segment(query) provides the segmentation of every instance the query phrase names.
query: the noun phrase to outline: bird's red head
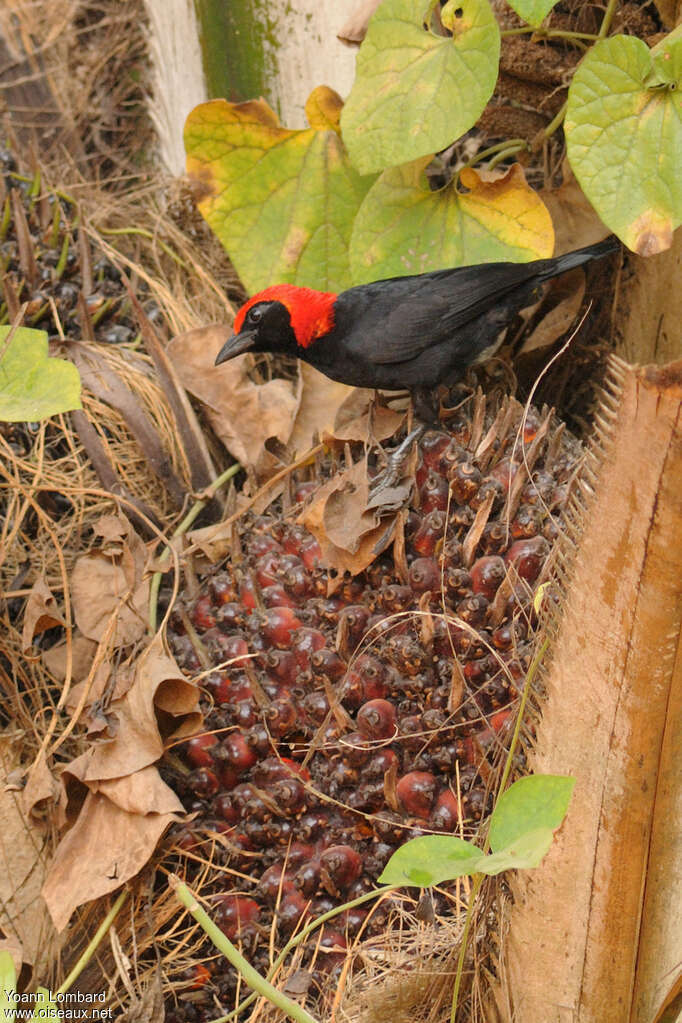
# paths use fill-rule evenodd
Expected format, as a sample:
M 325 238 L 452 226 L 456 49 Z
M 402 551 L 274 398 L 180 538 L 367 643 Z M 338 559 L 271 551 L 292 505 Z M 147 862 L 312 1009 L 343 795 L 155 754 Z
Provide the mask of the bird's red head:
M 279 302 L 288 310 L 291 326 L 299 346 L 305 348 L 317 339 L 330 332 L 334 326 L 334 304 L 338 295 L 287 284 L 270 286 L 251 297 L 240 309 L 235 318 L 233 326 L 235 334 L 239 334 L 243 326 L 247 314 L 250 309 L 261 302 Z

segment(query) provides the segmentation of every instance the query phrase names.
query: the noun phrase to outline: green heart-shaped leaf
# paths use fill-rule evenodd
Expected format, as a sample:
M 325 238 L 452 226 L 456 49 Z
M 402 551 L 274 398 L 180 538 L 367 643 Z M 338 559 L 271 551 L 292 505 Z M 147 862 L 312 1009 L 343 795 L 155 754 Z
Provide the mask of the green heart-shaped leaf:
M 522 18 L 530 25 L 538 27 L 556 4 L 558 0 L 508 0 L 509 6 Z
M 323 85 L 312 92 L 305 109 L 310 128 L 298 131 L 283 128 L 271 108 L 262 100 L 233 104 L 220 99 L 199 105 L 189 115 L 184 130 L 188 172 L 197 189 L 199 209 L 228 252 L 247 289 L 252 292 L 279 281 L 337 291 L 351 285 L 348 261 L 348 248 L 353 220 L 372 179 L 363 179 L 350 164 L 337 130 L 342 101 L 338 95 Z
M 0 328 L 0 421 L 19 422 L 32 422 L 81 407 L 80 396 L 81 385 L 78 371 L 72 363 L 61 359 L 48 357 L 48 341 L 46 332 L 20 327 L 12 332 L 12 327 L 4 326 Z
M 510 869 L 532 869 L 539 865 L 551 846 L 553 839 L 553 830 L 545 828 L 539 828 L 525 833 L 508 846 L 483 858 L 478 868 L 479 872 L 492 876 L 496 875 Z
M 528 835 L 546 831 L 549 835 L 560 826 L 566 814 L 575 782 L 573 777 L 546 775 L 534 775 L 517 780 L 498 800 L 491 816 L 489 832 L 489 842 L 493 853 L 501 852 L 516 844 Z
M 614 36 L 594 44 L 577 70 L 570 86 L 565 124 L 568 158 L 580 185 L 602 220 L 630 249 L 647 256 L 670 247 L 673 231 L 682 221 L 682 101 L 682 39 L 677 29 L 650 51 L 643 41 L 631 36 Z
M 450 0 L 441 10 L 441 21 L 452 36 L 436 35 L 424 26 L 435 4 L 434 0 L 384 0 L 374 14 L 357 58 L 355 83 L 341 116 L 343 137 L 353 164 L 364 174 L 407 162 L 445 148 L 475 124 L 492 94 L 497 78 L 500 47 L 499 28 L 487 0 Z
M 480 864 L 485 858 L 479 849 L 470 843 L 454 836 L 436 835 L 428 835 L 413 839 L 402 846 L 392 855 L 379 879 L 381 884 L 404 885 L 426 887 L 459 877 L 477 872 Z
M 356 220 L 351 240 L 350 256 L 354 283 L 361 283 L 380 278 L 418 273 L 441 268 L 501 260 L 520 262 L 551 256 L 554 243 L 554 234 L 550 215 L 539 195 L 528 186 L 520 165 L 513 165 L 505 174 L 484 174 L 465 167 L 458 178 L 467 191 L 460 191 L 453 183 L 436 192 L 429 190 L 422 174 L 428 158 L 385 171 L 368 192 Z

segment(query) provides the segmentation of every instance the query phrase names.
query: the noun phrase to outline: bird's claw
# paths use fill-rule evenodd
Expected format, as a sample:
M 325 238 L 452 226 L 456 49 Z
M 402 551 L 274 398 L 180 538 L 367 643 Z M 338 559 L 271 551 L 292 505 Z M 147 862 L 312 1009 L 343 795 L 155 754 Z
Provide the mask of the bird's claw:
M 369 492 L 367 508 L 390 503 L 399 498 L 398 504 L 403 505 L 405 497 L 399 485 L 405 474 L 405 465 L 414 446 L 426 430 L 426 426 L 422 424 L 412 430 L 398 447 L 388 458 L 386 467 L 372 482 Z M 400 489 L 400 494 L 391 492 Z

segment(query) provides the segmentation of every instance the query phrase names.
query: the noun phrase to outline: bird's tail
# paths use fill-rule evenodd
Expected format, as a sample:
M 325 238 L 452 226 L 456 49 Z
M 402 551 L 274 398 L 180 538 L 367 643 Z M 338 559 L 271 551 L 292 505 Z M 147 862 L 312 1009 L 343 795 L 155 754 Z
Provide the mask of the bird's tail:
M 548 280 L 558 275 L 582 265 L 592 260 L 601 258 L 619 250 L 620 244 L 616 236 L 612 235 L 602 241 L 545 261 L 546 267 L 541 270 L 539 275 L 541 280 Z

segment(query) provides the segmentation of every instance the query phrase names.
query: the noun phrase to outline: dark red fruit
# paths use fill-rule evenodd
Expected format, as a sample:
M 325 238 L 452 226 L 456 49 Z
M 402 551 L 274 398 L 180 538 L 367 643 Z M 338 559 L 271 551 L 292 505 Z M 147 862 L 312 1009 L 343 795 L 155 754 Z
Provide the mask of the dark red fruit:
M 454 499 L 461 505 L 468 505 L 476 494 L 482 481 L 482 475 L 479 469 L 469 461 L 463 461 L 452 467 L 450 474 L 450 488 Z
M 406 610 L 411 607 L 414 600 L 414 595 L 411 586 L 395 584 L 384 586 L 379 592 L 379 602 L 382 609 L 389 614 Z
M 396 753 L 390 749 L 382 749 L 373 754 L 366 767 L 363 773 L 369 778 L 378 778 L 383 779 L 387 772 L 397 764 L 398 760 Z
M 339 616 L 338 631 L 339 635 L 343 637 L 346 645 L 354 646 L 358 644 L 362 638 L 364 634 L 370 614 L 369 610 L 364 605 L 349 605 L 342 610 Z
M 246 613 L 240 602 L 228 602 L 219 606 L 216 611 L 215 618 L 217 627 L 222 631 L 228 633 L 232 633 L 244 625 L 246 621 Z
M 332 682 L 342 678 L 346 671 L 346 663 L 335 650 L 324 648 L 314 651 L 311 655 L 311 669 L 314 676 L 326 678 Z
M 317 567 L 322 555 L 321 549 L 318 542 L 314 538 L 310 538 L 302 544 L 300 550 L 300 557 L 306 569 L 311 572 Z
M 209 595 L 203 595 L 198 598 L 193 607 L 190 614 L 190 619 L 196 630 L 202 632 L 214 627 L 216 625 L 215 608 Z
M 431 817 L 431 824 L 434 829 L 449 832 L 454 832 L 459 822 L 460 816 L 457 798 L 449 788 L 444 790 L 438 795 Z
M 296 710 L 292 703 L 286 700 L 277 699 L 273 701 L 267 709 L 265 713 L 265 722 L 270 734 L 276 737 L 281 737 L 292 731 L 296 728 L 298 721 L 298 715 Z
M 235 731 L 226 736 L 222 743 L 228 766 L 233 769 L 236 773 L 241 774 L 253 767 L 258 758 L 255 752 L 249 745 L 245 737 L 242 733 Z
M 275 584 L 265 587 L 262 591 L 262 602 L 266 608 L 286 607 L 294 609 L 298 606 L 297 600 L 287 592 L 287 590 L 280 584 Z
M 301 503 L 308 497 L 315 493 L 319 486 L 318 482 L 312 480 L 297 483 L 292 494 L 292 498 L 295 504 Z
M 277 900 L 281 892 L 285 891 L 285 886 L 290 888 L 293 872 L 282 863 L 277 863 L 265 870 L 258 883 L 258 891 L 264 898 L 273 903 Z
M 396 785 L 396 791 L 399 801 L 405 812 L 411 815 L 426 819 L 430 816 L 437 789 L 437 781 L 432 773 L 421 771 L 413 771 L 401 776 Z
M 537 578 L 549 553 L 549 545 L 543 536 L 538 536 L 528 539 L 518 540 L 511 546 L 505 557 L 505 561 L 509 564 L 513 564 L 519 576 L 527 582 L 534 582 Z
M 213 767 L 213 757 L 211 751 L 218 744 L 218 740 L 215 734 L 209 733 L 201 733 L 188 739 L 186 750 L 186 758 L 193 767 Z
M 259 558 L 270 552 L 277 552 L 281 551 L 281 547 L 275 538 L 264 533 L 262 534 L 252 534 L 249 540 L 249 552 L 252 557 Z
M 231 575 L 226 572 L 218 572 L 209 582 L 208 587 L 210 596 L 213 603 L 218 606 L 228 602 L 234 602 L 238 598 Z
M 275 802 L 282 811 L 284 815 L 301 813 L 306 807 L 306 790 L 302 782 L 294 778 L 290 777 L 279 780 L 271 786 L 270 793 Z
M 188 788 L 198 797 L 201 799 L 209 798 L 216 794 L 220 787 L 218 778 L 215 772 L 208 768 L 202 767 L 193 771 L 188 775 L 186 780 Z
M 240 818 L 240 814 L 232 799 L 231 793 L 227 792 L 222 792 L 215 798 L 213 806 L 217 815 L 230 824 L 236 824 Z
M 412 550 L 420 557 L 430 557 L 436 553 L 438 546 L 445 541 L 448 524 L 446 513 L 440 510 L 434 510 L 427 513 L 424 517 L 412 540 Z
M 409 567 L 408 575 L 410 586 L 414 593 L 420 594 L 429 591 L 435 593 L 441 591 L 441 572 L 437 561 L 433 558 L 416 558 Z
M 346 890 L 360 875 L 362 871 L 362 858 L 356 850 L 347 845 L 335 845 L 325 849 L 320 858 L 321 880 L 324 888 L 332 895 L 337 895 Z
M 251 612 L 259 606 L 259 592 L 257 583 L 250 573 L 246 573 L 241 580 L 239 584 L 239 599 L 242 606 L 247 612 Z
M 360 733 L 372 740 L 381 740 L 393 738 L 397 731 L 397 719 L 394 705 L 385 699 L 374 699 L 363 704 L 360 708 L 357 715 L 357 726 Z
M 420 506 L 423 513 L 425 514 L 435 510 L 445 511 L 448 505 L 449 495 L 449 489 L 447 480 L 442 476 L 432 471 L 429 471 L 424 482 L 419 491 L 420 497 Z
M 521 505 L 518 509 L 515 517 L 511 524 L 511 534 L 514 540 L 528 538 L 535 536 L 541 531 L 544 519 L 544 515 L 541 508 L 530 505 Z
M 307 627 L 302 627 L 296 631 L 293 637 L 292 650 L 300 669 L 306 669 L 311 667 L 311 663 L 312 655 L 317 651 L 326 647 L 327 640 L 325 636 L 320 630 Z
M 243 940 L 254 933 L 260 916 L 260 907 L 255 900 L 245 896 L 237 895 L 223 895 L 214 897 L 215 909 L 212 915 L 216 924 L 230 940 Z
M 293 880 L 295 885 L 306 899 L 312 897 L 316 892 L 320 883 L 321 870 L 319 861 L 314 859 L 303 864 L 296 873 Z
M 301 622 L 291 608 L 285 607 L 274 607 L 266 610 L 262 616 L 260 631 L 267 642 L 280 649 L 291 649 L 293 632 L 301 626 Z
M 506 568 L 502 558 L 495 555 L 480 557 L 470 568 L 471 583 L 474 593 L 482 594 L 488 601 L 492 601 L 500 584 L 506 576 Z

